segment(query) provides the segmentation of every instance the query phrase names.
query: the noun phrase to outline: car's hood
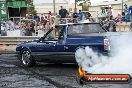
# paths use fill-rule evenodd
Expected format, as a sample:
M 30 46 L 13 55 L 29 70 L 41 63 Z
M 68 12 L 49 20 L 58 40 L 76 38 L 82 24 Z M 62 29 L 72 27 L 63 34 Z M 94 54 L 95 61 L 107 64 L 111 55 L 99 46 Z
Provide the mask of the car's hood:
M 20 44 L 23 44 L 34 43 L 38 42 L 40 40 L 37 39 L 35 40 L 25 41 Z
M 26 43 L 34 42 L 38 42 L 40 40 L 38 39 L 34 40 L 26 41 Z

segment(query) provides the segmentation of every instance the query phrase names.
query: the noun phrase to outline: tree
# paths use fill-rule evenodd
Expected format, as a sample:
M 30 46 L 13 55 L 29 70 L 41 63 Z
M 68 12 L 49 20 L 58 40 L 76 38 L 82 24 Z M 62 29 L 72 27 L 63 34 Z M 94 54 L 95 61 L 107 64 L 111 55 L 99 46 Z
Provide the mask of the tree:
M 27 13 L 30 14 L 36 14 L 37 13 L 35 9 L 33 4 L 33 0 L 26 0 L 27 4 L 30 8 L 27 8 Z
M 84 11 L 88 11 L 89 9 L 88 8 L 91 3 L 90 0 L 76 0 L 76 1 L 80 7 L 81 5 L 82 7 L 83 12 Z

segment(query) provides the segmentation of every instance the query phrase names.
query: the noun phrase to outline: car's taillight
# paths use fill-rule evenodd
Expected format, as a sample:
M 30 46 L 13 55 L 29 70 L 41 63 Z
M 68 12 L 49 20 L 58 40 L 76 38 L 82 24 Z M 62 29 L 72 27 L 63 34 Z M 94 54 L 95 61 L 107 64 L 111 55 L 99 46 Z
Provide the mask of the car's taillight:
M 109 39 L 104 39 L 104 50 L 110 50 L 110 46 Z

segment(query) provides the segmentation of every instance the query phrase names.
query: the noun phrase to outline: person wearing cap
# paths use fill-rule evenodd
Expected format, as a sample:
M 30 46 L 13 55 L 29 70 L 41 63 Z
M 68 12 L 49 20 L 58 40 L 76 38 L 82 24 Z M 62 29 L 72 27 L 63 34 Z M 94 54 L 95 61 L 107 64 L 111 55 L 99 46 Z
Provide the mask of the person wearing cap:
M 60 6 L 61 9 L 59 11 L 59 15 L 62 17 L 60 18 L 65 18 L 67 13 L 67 10 L 62 7 L 64 6 Z

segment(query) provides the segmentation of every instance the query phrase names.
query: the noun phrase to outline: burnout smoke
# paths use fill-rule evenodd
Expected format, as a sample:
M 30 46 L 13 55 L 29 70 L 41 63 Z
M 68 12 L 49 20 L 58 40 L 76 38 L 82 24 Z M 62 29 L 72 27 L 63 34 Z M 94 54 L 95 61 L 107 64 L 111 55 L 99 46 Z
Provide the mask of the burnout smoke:
M 124 34 L 115 35 L 117 36 L 112 36 L 108 37 L 110 41 L 111 49 L 110 56 L 104 56 L 94 51 L 90 48 L 89 47 L 81 48 L 78 49 L 75 54 L 76 60 L 79 66 L 83 66 L 81 67 L 86 71 L 90 73 L 97 74 L 128 74 L 132 75 L 132 33 L 122 33 Z

